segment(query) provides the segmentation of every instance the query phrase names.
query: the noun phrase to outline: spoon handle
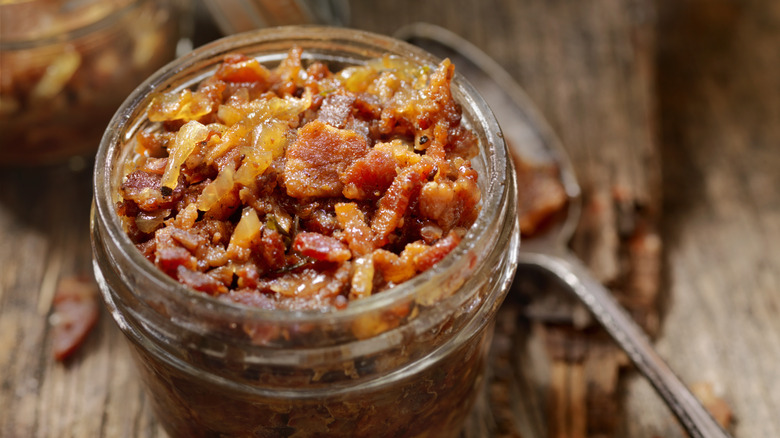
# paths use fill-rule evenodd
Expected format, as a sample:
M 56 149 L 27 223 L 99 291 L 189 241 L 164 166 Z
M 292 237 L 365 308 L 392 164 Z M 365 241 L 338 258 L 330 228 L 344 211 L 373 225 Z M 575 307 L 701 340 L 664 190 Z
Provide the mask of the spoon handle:
M 648 337 L 604 286 L 592 276 L 587 268 L 575 255 L 568 251 L 560 256 L 537 253 L 520 253 L 520 267 L 524 264 L 537 266 L 547 270 L 568 286 L 580 299 L 611 336 L 627 354 L 638 370 L 645 376 L 674 413 L 690 436 L 696 438 L 727 438 L 731 436 L 719 425 L 656 351 Z

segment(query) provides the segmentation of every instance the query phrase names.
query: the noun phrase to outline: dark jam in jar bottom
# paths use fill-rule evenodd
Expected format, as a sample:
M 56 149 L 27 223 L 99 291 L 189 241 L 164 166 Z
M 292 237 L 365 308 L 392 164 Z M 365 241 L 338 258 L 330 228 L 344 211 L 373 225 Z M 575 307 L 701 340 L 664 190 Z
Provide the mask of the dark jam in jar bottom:
M 409 437 L 452 438 L 458 435 L 480 389 L 492 331 L 491 325 L 475 334 L 474 339 L 447 354 L 420 372 L 375 388 L 358 386 L 343 393 L 319 394 L 293 399 L 266 391 L 266 395 L 251 394 L 244 391 L 230 391 L 222 385 L 213 385 L 199 377 L 183 371 L 181 366 L 167 363 L 139 348 L 133 348 L 135 362 L 145 381 L 154 383 L 148 386 L 155 412 L 169 434 L 174 437 L 248 436 L 269 438 L 298 437 Z M 273 385 L 306 388 L 305 382 L 312 376 L 305 370 L 288 372 L 267 378 L 276 380 Z M 261 375 L 262 371 L 247 369 L 244 373 Z M 202 358 L 191 358 L 196 363 Z

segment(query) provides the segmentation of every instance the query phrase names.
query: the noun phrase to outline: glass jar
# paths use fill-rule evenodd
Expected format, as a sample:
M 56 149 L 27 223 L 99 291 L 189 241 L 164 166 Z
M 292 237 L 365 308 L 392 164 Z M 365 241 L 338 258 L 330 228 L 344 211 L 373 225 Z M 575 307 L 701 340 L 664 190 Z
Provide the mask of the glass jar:
M 328 312 L 265 310 L 223 302 L 177 283 L 144 258 L 127 237 L 114 208 L 119 186 L 132 153 L 131 138 L 149 123 L 144 116 L 153 92 L 190 88 L 214 72 L 225 54 L 237 52 L 256 58 L 267 66 L 277 65 L 293 44 L 303 48 L 303 59 L 325 61 L 333 71 L 392 53 L 430 66 L 437 60 L 419 49 L 391 38 L 354 30 L 309 26 L 275 28 L 231 36 L 202 47 L 163 68 L 132 93 L 113 118 L 101 142 L 95 169 L 95 205 L 91 222 L 96 277 L 108 308 L 128 340 L 159 420 L 172 437 L 224 436 L 455 437 L 469 412 L 483 378 L 495 315 L 507 292 L 516 267 L 519 239 L 516 217 L 516 181 L 499 126 L 483 99 L 457 73 L 451 90 L 463 109 L 463 119 L 478 137 L 482 151 L 471 162 L 480 175 L 481 212 L 457 248 L 429 270 L 393 288 L 350 303 L 345 309 Z
M 75 155 L 93 156 L 110 118 L 127 95 L 148 76 L 174 58 L 177 43 L 182 33 L 180 27 L 185 9 L 177 0 L 119 0 L 101 1 L 34 0 L 17 2 L 0 2 L 0 156 L 0 165 L 32 165 L 60 163 Z

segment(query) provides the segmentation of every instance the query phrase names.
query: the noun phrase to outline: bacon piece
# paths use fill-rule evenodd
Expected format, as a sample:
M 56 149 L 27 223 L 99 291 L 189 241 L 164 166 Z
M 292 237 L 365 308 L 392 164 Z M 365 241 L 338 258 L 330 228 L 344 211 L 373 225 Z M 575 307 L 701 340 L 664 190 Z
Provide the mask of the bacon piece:
M 321 261 L 338 262 L 342 262 L 351 259 L 351 253 L 344 243 L 335 238 L 317 233 L 304 231 L 297 234 L 293 243 L 293 248 L 297 251 L 304 255 Z
M 303 49 L 299 46 L 294 46 L 288 51 L 287 56 L 281 63 L 276 70 L 282 82 L 279 86 L 278 93 L 282 95 L 285 91 L 289 91 L 290 85 L 295 86 L 294 82 L 300 75 L 300 73 L 303 69 L 301 59 Z
M 520 229 L 523 236 L 530 236 L 543 229 L 547 225 L 559 214 L 565 210 L 568 198 L 560 177 L 560 172 L 557 166 L 553 164 L 533 164 L 513 155 L 519 188 L 518 207 Z
M 204 218 L 194 223 L 191 231 L 199 234 L 203 236 L 207 236 L 212 245 L 221 245 L 225 246 L 228 244 L 234 228 L 230 222 Z
M 237 279 L 237 284 L 239 288 L 256 288 L 260 279 L 260 274 L 257 268 L 254 264 L 248 264 L 240 266 L 235 270 L 235 274 L 238 278 Z
M 381 115 L 382 110 L 380 101 L 375 95 L 368 93 L 359 93 L 356 97 L 354 104 L 354 108 L 362 115 L 370 119 L 378 119 Z
M 228 291 L 226 285 L 210 275 L 197 271 L 188 270 L 184 265 L 178 265 L 176 272 L 176 279 L 180 282 L 194 289 L 213 295 L 219 295 Z
M 316 232 L 327 235 L 331 235 L 338 227 L 338 222 L 333 214 L 323 209 L 317 209 L 312 212 L 305 218 L 299 216 L 301 219 L 302 228 L 308 231 Z
M 261 256 L 271 270 L 277 270 L 283 268 L 286 264 L 286 256 L 285 258 L 286 249 L 282 234 L 264 226 L 261 237 Z
M 396 162 L 388 151 L 372 149 L 369 153 L 355 161 L 350 165 L 340 177 L 340 181 L 345 185 L 343 193 L 346 198 L 362 200 L 367 199 L 377 199 L 392 183 L 396 175 Z
M 206 96 L 215 103 L 222 102 L 226 94 L 227 86 L 226 82 L 213 75 L 200 84 L 198 86 L 197 90 L 201 95 Z
M 51 318 L 52 324 L 52 349 L 55 359 L 61 361 L 66 359 L 76 352 L 96 323 L 99 315 L 98 294 L 97 286 L 93 281 L 82 278 L 71 277 L 62 279 L 59 283 L 54 296 L 53 305 L 54 310 Z
M 143 243 L 135 244 L 141 254 L 151 262 L 155 262 L 156 243 L 156 239 L 151 239 Z
M 379 201 L 378 209 L 371 225 L 372 230 L 376 233 L 378 241 L 376 242 L 377 246 L 384 246 L 388 235 L 397 228 L 400 220 L 405 214 L 412 198 L 417 196 L 423 183 L 433 170 L 432 162 L 428 159 L 424 159 L 419 162 L 405 169 L 398 174 L 389 188 Z
M 336 217 L 341 227 L 344 231 L 350 250 L 359 256 L 371 253 L 375 249 L 374 244 L 374 234 L 366 222 L 362 212 L 355 203 L 339 203 L 335 205 Z
M 183 247 L 174 239 L 172 235 L 174 227 L 158 229 L 155 234 L 155 264 L 162 270 L 171 277 L 176 278 L 177 268 L 182 265 L 191 270 L 195 270 L 197 266 L 197 261 L 187 249 Z
M 312 304 L 317 293 L 328 281 L 327 273 L 320 272 L 315 269 L 306 268 L 299 270 L 286 272 L 276 278 L 261 280 L 258 286 L 261 290 L 269 290 L 281 296 L 292 298 L 304 298 Z
M 159 191 L 161 180 L 161 174 L 154 174 L 139 170 L 137 170 L 127 175 L 123 182 L 122 181 L 121 189 L 126 198 L 130 198 L 146 189 L 156 190 Z
M 259 63 L 256 59 L 248 57 L 242 54 L 230 54 L 225 56 L 224 61 L 220 66 L 215 74 L 216 77 L 227 82 L 238 82 L 242 83 L 251 82 L 256 82 L 267 83 L 270 76 L 270 71 Z
M 206 244 L 205 238 L 196 233 L 178 228 L 171 228 L 171 238 L 189 251 L 193 253 L 200 247 Z
M 447 149 L 448 154 L 453 154 L 468 159 L 473 159 L 479 152 L 479 140 L 473 132 L 463 126 L 459 126 L 450 129 L 449 136 L 449 143 Z
M 343 308 L 348 301 L 342 293 L 350 284 L 351 262 L 347 261 L 329 269 L 323 270 L 319 268 L 312 269 L 306 268 L 298 271 L 288 272 L 281 276 L 266 282 L 271 290 L 288 298 L 284 304 L 284 308 L 292 310 L 336 308 Z
M 454 100 L 451 93 L 450 83 L 454 75 L 454 66 L 447 58 L 439 64 L 435 71 L 431 76 L 429 86 L 425 93 L 426 97 L 420 104 L 418 111 L 417 123 L 420 128 L 424 130 L 433 125 L 435 121 L 444 121 L 448 127 L 454 127 L 460 124 L 461 115 L 459 105 Z
M 136 150 L 139 154 L 146 154 L 152 157 L 166 157 L 157 159 L 151 158 L 142 164 L 147 167 L 148 162 L 162 160 L 167 161 L 167 149 L 175 140 L 175 133 L 165 131 L 161 131 L 151 128 L 146 128 L 138 133 L 136 137 L 137 141 Z M 164 167 L 164 163 L 159 173 L 162 174 Z
M 378 270 L 386 282 L 393 284 L 399 284 L 411 278 L 416 275 L 416 269 L 407 252 L 407 257 L 400 256 L 392 252 L 382 249 L 377 249 L 373 254 L 373 264 L 376 270 Z
M 389 142 L 377 142 L 372 149 L 385 152 L 389 154 L 400 168 L 404 168 L 417 163 L 422 159 L 422 155 L 415 153 L 412 146 L 399 139 L 396 139 Z
M 295 198 L 316 197 L 335 197 L 341 195 L 343 184 L 338 178 L 352 162 L 368 153 L 369 149 L 365 138 L 354 132 L 333 127 L 319 120 L 315 120 L 307 124 L 299 130 L 298 137 L 288 148 L 286 152 L 286 161 L 284 169 L 284 179 L 288 195 Z
M 318 114 L 318 120 L 341 129 L 345 128 L 348 116 L 352 113 L 352 107 L 355 101 L 355 96 L 351 94 L 337 93 L 329 95 L 325 98 Z
M 350 285 L 352 268 L 352 262 L 346 261 L 337 266 L 335 270 L 325 271 L 328 277 L 327 282 L 316 292 L 316 300 L 324 304 L 326 303 L 339 308 L 343 308 L 348 301 L 340 294 Z M 306 306 L 310 306 L 314 303 L 306 303 Z M 315 309 L 317 307 L 315 303 Z
M 434 264 L 440 261 L 460 243 L 461 237 L 452 231 L 445 238 L 441 239 L 431 246 L 419 241 L 408 243 L 399 256 L 385 249 L 377 249 L 373 254 L 373 264 L 387 282 L 397 284 L 407 280 L 419 273 L 431 268 Z
M 461 242 L 461 237 L 453 232 L 450 232 L 447 236 L 439 240 L 433 245 L 429 247 L 423 252 L 415 257 L 414 260 L 415 267 L 418 272 L 422 272 L 432 267 L 432 266 L 440 261 L 454 249 Z
M 454 181 L 443 179 L 439 181 L 427 182 L 421 189 L 419 207 L 421 216 L 434 220 L 444 230 L 449 230 L 456 225 L 467 224 L 475 220 L 479 210 L 477 206 L 480 198 L 480 192 L 476 182 L 476 174 L 470 167 L 460 166 L 458 178 Z
M 162 270 L 172 276 L 181 265 L 194 268 L 196 265 L 189 251 L 184 248 L 177 246 L 167 246 L 161 247 L 158 245 L 156 252 L 155 262 L 160 268 Z
M 142 211 L 153 212 L 157 210 L 172 208 L 176 203 L 180 197 L 182 192 L 180 188 L 174 191 L 171 196 L 163 197 L 160 191 L 162 176 L 144 171 L 138 170 L 127 175 L 121 185 L 120 190 L 124 199 L 134 201 Z
M 307 76 L 308 81 L 315 83 L 321 80 L 326 78 L 331 75 L 331 73 L 328 66 L 322 62 L 314 62 L 308 66 L 306 70 Z

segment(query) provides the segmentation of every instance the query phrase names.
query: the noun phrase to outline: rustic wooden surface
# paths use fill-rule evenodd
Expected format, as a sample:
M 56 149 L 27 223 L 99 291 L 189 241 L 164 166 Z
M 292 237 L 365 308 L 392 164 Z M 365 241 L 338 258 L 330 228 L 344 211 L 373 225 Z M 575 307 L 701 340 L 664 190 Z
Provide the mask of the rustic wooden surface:
M 412 21 L 434 22 L 461 34 L 497 59 L 526 89 L 566 145 L 576 165 L 589 210 L 573 246 L 635 312 L 638 319 L 657 336 L 658 349 L 685 381 L 712 390 L 733 413 L 735 437 L 780 437 L 780 245 L 780 99 L 780 4 L 759 0 L 601 0 L 589 2 L 531 0 L 449 1 L 352 1 L 352 24 L 387 34 Z M 146 437 L 165 436 L 153 418 L 117 329 L 106 312 L 76 357 L 62 364 L 51 359 L 49 321 L 53 291 L 60 278 L 91 272 L 88 227 L 90 172 L 59 168 L 43 172 L 4 168 L 0 174 L 0 407 L 0 437 Z M 490 381 L 465 434 L 469 436 L 558 437 L 593 436 L 684 437 L 673 417 L 645 382 L 627 367 L 608 339 L 595 327 L 554 326 L 524 317 L 526 306 L 510 300 L 499 317 Z M 663 288 L 659 298 L 652 283 L 658 275 L 657 252 L 663 247 Z M 652 306 L 661 300 L 660 320 Z
M 776 72 L 780 62 L 780 3 L 757 0 L 663 0 L 658 7 L 657 82 L 660 122 L 660 143 L 663 160 L 664 211 L 661 230 L 666 247 L 669 294 L 657 348 L 687 382 L 708 382 L 732 409 L 736 420 L 734 431 L 737 437 L 780 437 L 780 248 L 780 77 Z M 639 379 L 631 379 L 625 394 L 627 421 L 624 436 L 679 436 L 676 426 L 664 421 L 669 414 L 661 408 L 644 404 L 651 390 Z

